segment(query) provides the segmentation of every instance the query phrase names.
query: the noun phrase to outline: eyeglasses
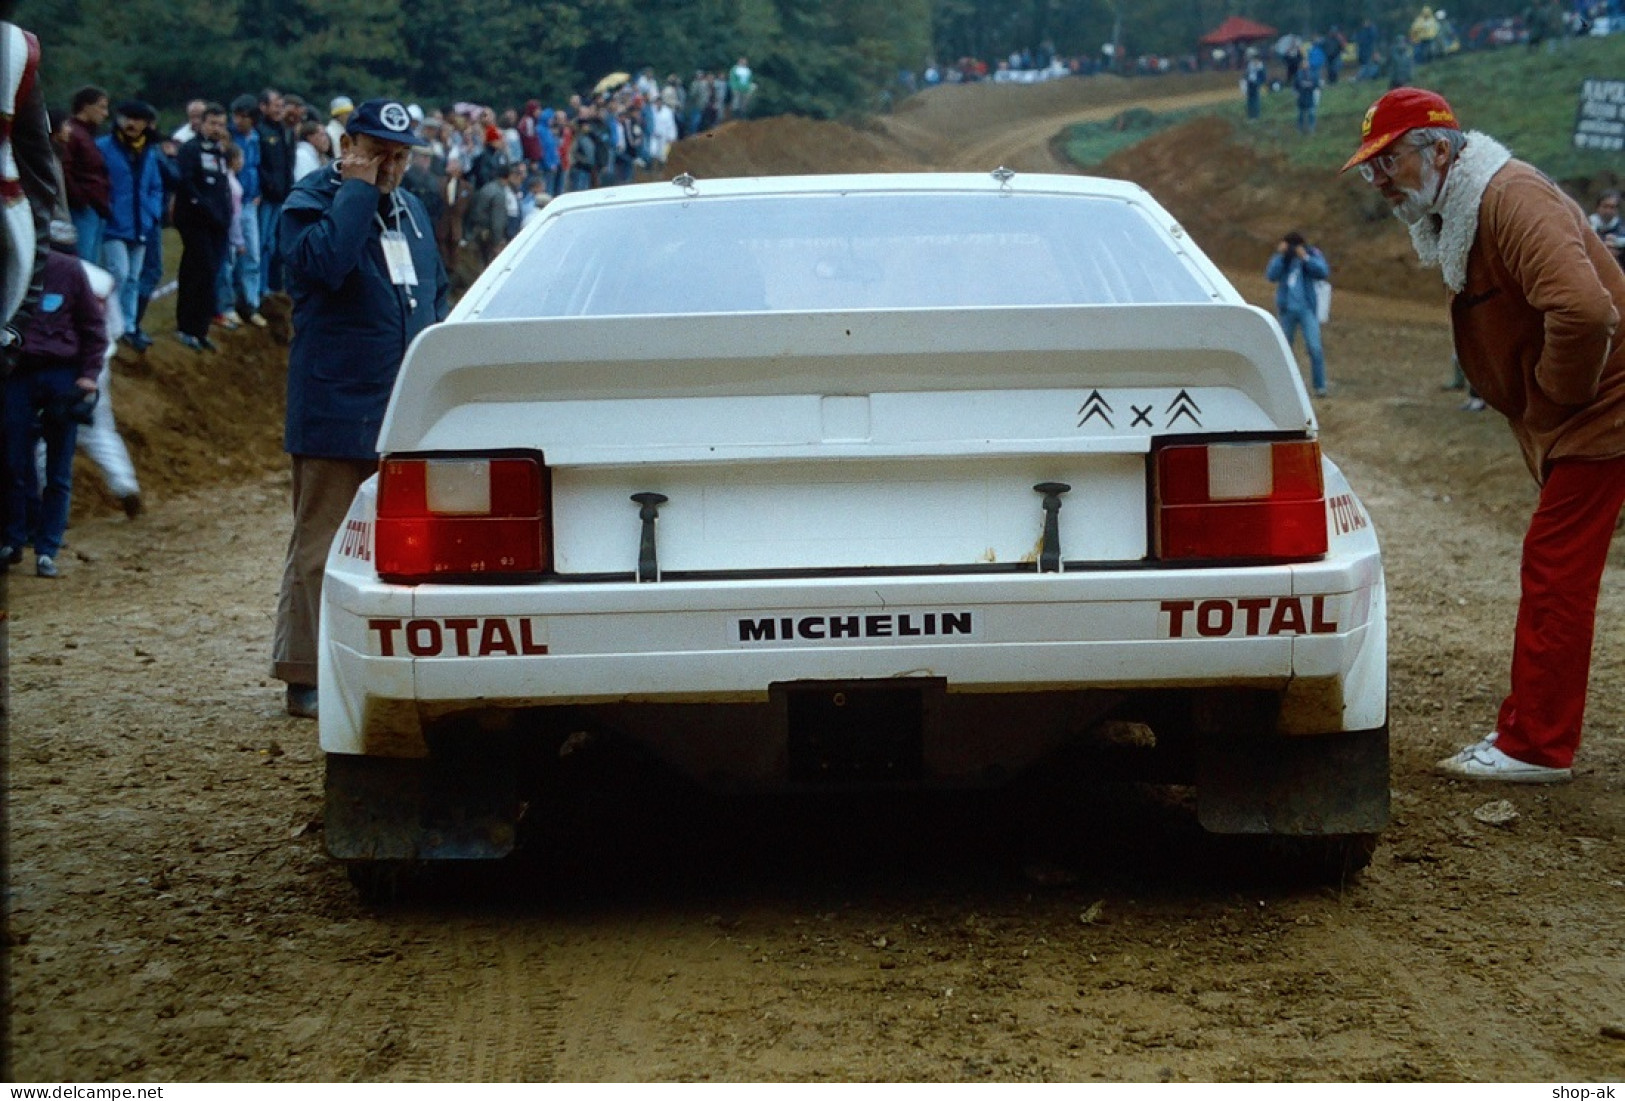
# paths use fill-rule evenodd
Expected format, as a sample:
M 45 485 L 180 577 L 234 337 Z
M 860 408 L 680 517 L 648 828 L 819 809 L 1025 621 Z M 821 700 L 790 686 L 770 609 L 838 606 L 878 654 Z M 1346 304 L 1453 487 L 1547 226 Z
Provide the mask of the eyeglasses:
M 1415 151 L 1420 147 L 1409 145 L 1396 152 L 1385 153 L 1373 157 L 1359 166 L 1359 171 L 1363 179 L 1369 183 L 1374 181 L 1376 174 L 1380 171 L 1383 176 L 1391 178 L 1398 167 L 1400 159 L 1407 152 Z

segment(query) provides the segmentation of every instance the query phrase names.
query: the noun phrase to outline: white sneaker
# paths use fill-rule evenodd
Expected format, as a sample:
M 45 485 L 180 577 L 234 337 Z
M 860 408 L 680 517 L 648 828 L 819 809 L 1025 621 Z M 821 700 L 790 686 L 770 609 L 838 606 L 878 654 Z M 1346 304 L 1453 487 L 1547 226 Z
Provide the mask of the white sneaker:
M 1479 741 L 1466 746 L 1450 757 L 1438 763 L 1438 767 L 1443 768 L 1447 763 L 1456 762 L 1464 762 L 1478 752 L 1493 746 L 1497 742 L 1499 731 L 1493 731 Z
M 1509 756 L 1494 746 L 1493 735 L 1438 762 L 1435 767 L 1437 771 L 1454 778 L 1515 783 L 1545 784 L 1566 783 L 1572 779 L 1572 769 L 1542 766 L 1520 761 Z

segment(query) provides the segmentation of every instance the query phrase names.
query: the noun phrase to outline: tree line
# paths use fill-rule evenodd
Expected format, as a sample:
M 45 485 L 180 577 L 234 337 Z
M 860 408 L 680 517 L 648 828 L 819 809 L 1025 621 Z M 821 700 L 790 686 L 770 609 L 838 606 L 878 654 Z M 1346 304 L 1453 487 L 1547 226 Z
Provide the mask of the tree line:
M 758 85 L 752 114 L 792 113 L 825 118 L 868 109 L 907 72 L 969 56 L 993 62 L 1021 49 L 1096 58 L 1105 42 L 1121 42 L 1121 56 L 1190 54 L 1200 35 L 1234 13 L 1289 31 L 1319 33 L 1335 23 L 1348 33 L 1369 17 L 1388 35 L 1405 29 L 1421 4 L 1388 0 L 567 0 L 403 0 L 389 5 L 370 0 L 22 0 L 16 19 L 42 37 L 48 95 L 59 105 L 85 83 L 108 87 L 118 99 L 137 95 L 171 114 L 197 95 L 220 98 L 273 85 L 323 105 L 330 96 L 398 95 L 434 106 L 465 100 L 508 106 L 533 97 L 557 104 L 611 72 L 653 67 L 658 76 L 729 67 L 740 56 L 748 57 Z M 1517 13 L 1493 0 L 1450 0 L 1450 14 L 1459 30 L 1486 16 Z

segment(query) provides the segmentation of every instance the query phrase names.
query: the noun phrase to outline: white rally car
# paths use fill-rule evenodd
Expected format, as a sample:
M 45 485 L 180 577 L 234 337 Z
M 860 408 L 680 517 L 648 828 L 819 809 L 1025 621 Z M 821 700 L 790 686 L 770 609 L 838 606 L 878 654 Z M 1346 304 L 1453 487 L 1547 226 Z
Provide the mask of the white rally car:
M 409 348 L 380 437 L 381 472 L 360 491 L 327 561 L 320 638 L 320 739 L 328 761 L 328 851 L 363 872 L 404 861 L 500 857 L 513 848 L 527 780 L 587 737 L 610 740 L 717 790 L 984 786 L 1126 745 L 1196 789 L 1199 821 L 1211 832 L 1287 839 L 1343 870 L 1364 864 L 1389 811 L 1385 591 L 1378 544 L 1366 510 L 1320 447 L 1311 404 L 1274 318 L 1245 301 L 1162 207 L 1131 183 L 1000 171 L 986 175 L 864 175 L 662 182 L 568 195 L 547 206 L 441 323 Z

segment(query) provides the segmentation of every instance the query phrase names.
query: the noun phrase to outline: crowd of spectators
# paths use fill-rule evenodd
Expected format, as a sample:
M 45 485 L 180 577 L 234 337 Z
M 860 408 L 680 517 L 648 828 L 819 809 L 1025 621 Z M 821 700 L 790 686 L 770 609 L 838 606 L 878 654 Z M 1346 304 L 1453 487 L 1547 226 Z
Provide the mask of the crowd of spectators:
M 60 165 L 61 194 L 42 194 L 39 209 L 65 208 L 48 220 L 53 253 L 43 254 L 42 316 L 26 320 L 22 340 L 38 347 L 7 380 L 8 418 L 0 426 L 0 572 L 18 563 L 31 540 L 40 577 L 57 577 L 56 555 L 68 516 L 72 458 L 77 442 L 91 455 L 132 520 L 143 508 L 134 469 L 114 421 L 106 390 L 114 340 L 142 353 L 153 344 L 142 323 L 163 278 L 166 229 L 172 227 L 182 246 L 176 282 L 176 340 L 199 353 L 217 351 L 213 331 L 270 324 L 260 309 L 267 295 L 285 289 L 278 242 L 283 207 L 300 179 L 336 170 L 348 118 L 364 113 L 349 96 L 333 96 L 324 107 L 273 87 L 225 101 L 199 98 L 187 103 L 185 123 L 172 130 L 161 127 L 155 106 L 90 84 L 75 91 L 66 107 L 38 120 L 41 179 L 53 155 Z M 728 68 L 657 80 L 652 70 L 612 76 L 557 108 L 534 100 L 503 110 L 466 102 L 431 110 L 389 102 L 397 114 L 382 125 L 415 135 L 411 161 L 400 184 L 419 198 L 432 219 L 434 243 L 447 270 L 467 279 L 496 256 L 531 214 L 561 193 L 620 184 L 662 169 L 675 140 L 748 115 L 756 86 L 746 57 Z M 19 341 L 6 342 L 8 359 Z
M 1113 73 L 1126 76 L 1149 76 L 1216 69 L 1246 71 L 1254 60 L 1281 72 L 1268 78 L 1275 89 L 1291 88 L 1300 62 L 1320 50 L 1318 70 L 1327 84 L 1346 74 L 1364 80 L 1414 73 L 1414 67 L 1465 49 L 1483 49 L 1518 44 L 1555 49 L 1574 37 L 1625 30 L 1625 0 L 1534 0 L 1515 14 L 1477 21 L 1461 32 L 1445 9 L 1423 4 L 1409 22 L 1394 28 L 1394 34 L 1381 34 L 1370 19 L 1350 34 L 1334 25 L 1322 34 L 1305 35 L 1289 32 L 1258 39 L 1241 39 L 1181 54 L 1132 53 L 1120 43 L 1104 42 L 1096 54 L 1060 55 L 1049 42 L 989 61 L 965 56 L 945 65 L 930 61 L 918 77 L 912 72 L 900 74 L 899 82 L 908 92 L 919 86 L 987 81 L 1028 83 L 1060 77 Z
M 1300 132 L 1313 134 L 1321 89 L 1342 79 L 1365 81 L 1386 80 L 1389 89 L 1412 85 L 1419 67 L 1469 48 L 1490 48 L 1518 43 L 1555 50 L 1571 37 L 1625 30 L 1625 0 L 1576 4 L 1567 10 L 1558 0 L 1538 0 L 1522 16 L 1482 21 L 1471 26 L 1464 40 L 1445 9 L 1423 5 L 1409 24 L 1386 36 L 1369 18 L 1350 36 L 1336 26 L 1317 36 L 1282 35 L 1271 42 L 1238 42 L 1213 50 L 1213 67 L 1243 69 L 1240 82 L 1249 118 L 1259 118 L 1262 92 L 1287 90 L 1295 95 Z
M 114 106 L 107 89 L 87 85 L 51 120 L 81 257 L 111 272 L 127 323 L 121 341 L 141 351 L 152 343 L 141 322 L 163 270 L 163 228 L 170 224 L 180 233 L 183 251 L 178 289 L 178 336 L 191 347 L 211 351 L 210 328 L 268 324 L 259 309 L 265 296 L 282 286 L 275 236 L 281 206 L 295 180 L 332 164 L 354 100 L 341 94 L 322 106 L 272 87 L 223 102 L 200 98 L 186 105 L 186 122 L 166 133 L 152 105 L 130 98 Z M 565 192 L 625 183 L 662 167 L 675 140 L 748 115 L 757 84 L 743 56 L 731 67 L 657 79 L 652 69 L 617 75 L 555 107 L 535 99 L 507 109 L 462 102 L 426 110 L 411 104 L 411 127 L 426 143 L 415 155 L 404 185 L 426 204 L 447 271 L 459 272 L 464 254 L 487 264 L 535 210 Z
M 127 329 L 122 340 L 140 350 L 151 343 L 141 323 L 162 271 L 163 226 L 173 223 L 183 238 L 182 337 L 210 348 L 209 326 L 265 325 L 259 304 L 282 284 L 275 242 L 278 211 L 294 181 L 333 162 L 352 99 L 337 95 L 323 107 L 271 88 L 229 99 L 229 107 L 200 98 L 187 105 L 187 121 L 172 133 L 161 132 L 153 106 L 131 98 L 111 110 L 107 91 L 86 86 L 53 121 L 81 256 L 111 272 Z M 487 264 L 535 210 L 565 192 L 625 183 L 664 166 L 673 141 L 748 114 L 756 86 L 746 58 L 730 67 L 658 78 L 652 69 L 614 76 L 556 106 L 535 99 L 503 109 L 464 101 L 429 110 L 411 105 L 412 128 L 427 143 L 414 157 L 405 184 L 428 208 L 447 271 L 459 272 L 464 255 Z M 1462 36 L 1444 10 L 1424 4 L 1409 25 L 1382 34 L 1370 19 L 1348 35 L 1334 25 L 1323 34 L 1217 45 L 1208 55 L 1130 57 L 1112 42 L 1094 56 L 1060 56 L 1049 42 L 989 61 L 968 57 L 899 75 L 905 89 L 976 80 L 1021 80 L 1112 72 L 1146 74 L 1211 67 L 1237 68 L 1252 116 L 1263 91 L 1290 91 L 1297 99 L 1299 129 L 1312 134 L 1321 87 L 1345 78 L 1409 84 L 1417 66 L 1467 46 L 1526 42 L 1533 47 L 1625 20 L 1625 0 L 1535 0 L 1518 16 L 1476 24 Z

